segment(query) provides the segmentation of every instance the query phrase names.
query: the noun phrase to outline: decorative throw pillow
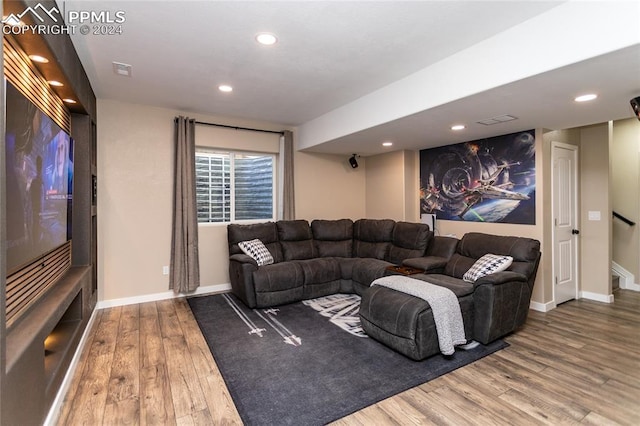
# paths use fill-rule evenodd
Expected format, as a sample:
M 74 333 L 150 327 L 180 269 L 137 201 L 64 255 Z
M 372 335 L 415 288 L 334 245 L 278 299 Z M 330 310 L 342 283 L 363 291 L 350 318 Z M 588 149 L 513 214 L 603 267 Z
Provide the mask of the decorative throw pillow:
M 476 261 L 472 267 L 463 275 L 463 280 L 469 282 L 474 282 L 479 278 L 487 275 L 506 270 L 513 262 L 513 258 L 510 256 L 504 256 L 492 254 L 486 254 Z
M 274 260 L 271 254 L 264 244 L 258 239 L 254 239 L 252 240 L 239 242 L 238 245 L 241 250 L 246 254 L 251 257 L 257 262 L 258 266 L 268 265 L 274 263 Z

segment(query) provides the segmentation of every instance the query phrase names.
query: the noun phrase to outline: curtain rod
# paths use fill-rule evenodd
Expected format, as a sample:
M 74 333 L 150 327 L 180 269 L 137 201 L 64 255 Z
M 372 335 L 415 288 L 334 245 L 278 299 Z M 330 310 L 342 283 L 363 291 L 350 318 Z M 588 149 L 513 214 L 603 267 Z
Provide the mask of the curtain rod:
M 196 124 L 212 126 L 220 127 L 238 130 L 253 131 L 258 132 L 271 133 L 275 134 L 284 135 L 284 131 L 274 131 L 270 130 L 258 129 L 243 127 L 234 126 L 212 123 L 211 123 L 196 121 Z

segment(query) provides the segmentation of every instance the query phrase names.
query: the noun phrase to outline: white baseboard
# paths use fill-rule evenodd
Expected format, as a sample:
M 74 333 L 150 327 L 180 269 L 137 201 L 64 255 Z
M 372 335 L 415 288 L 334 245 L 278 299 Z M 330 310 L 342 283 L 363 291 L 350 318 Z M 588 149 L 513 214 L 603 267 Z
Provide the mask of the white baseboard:
M 56 396 L 52 404 L 44 423 L 45 426 L 54 425 L 56 424 L 61 411 L 65 396 L 70 386 L 81 355 L 94 322 L 97 310 L 94 309 L 81 338 L 76 348 L 75 352 L 64 377 L 61 383 Z
M 613 303 L 614 299 L 614 298 L 613 294 L 606 295 L 602 294 L 582 291 L 579 294 L 579 298 L 582 298 L 595 301 L 606 303 Z
M 541 312 L 547 312 L 555 308 L 556 306 L 555 302 L 551 301 L 552 302 L 543 303 L 532 301 L 530 303 L 530 309 Z
M 626 283 L 624 287 L 621 284 L 620 288 L 633 291 L 640 292 L 640 285 L 636 283 Z
M 619 277 L 619 287 L 622 289 L 627 289 L 636 291 L 640 291 L 640 285 L 635 283 L 635 278 L 634 274 L 630 272 L 614 261 L 612 261 L 612 273 Z
M 221 284 L 206 286 L 201 286 L 194 292 L 186 294 L 181 293 L 176 295 L 173 291 L 164 292 L 138 296 L 100 301 L 97 304 L 96 309 L 101 309 L 119 306 L 157 301 L 188 296 L 198 295 L 212 293 L 225 292 L 231 290 L 231 285 L 227 283 L 228 284 Z

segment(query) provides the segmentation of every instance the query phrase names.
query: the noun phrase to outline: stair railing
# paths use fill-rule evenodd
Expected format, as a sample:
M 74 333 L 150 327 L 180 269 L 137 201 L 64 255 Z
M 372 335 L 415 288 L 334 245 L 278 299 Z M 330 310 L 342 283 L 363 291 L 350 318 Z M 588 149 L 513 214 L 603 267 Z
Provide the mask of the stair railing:
M 612 213 L 613 217 L 618 219 L 630 226 L 635 226 L 636 224 L 635 222 L 614 211 L 612 211 Z

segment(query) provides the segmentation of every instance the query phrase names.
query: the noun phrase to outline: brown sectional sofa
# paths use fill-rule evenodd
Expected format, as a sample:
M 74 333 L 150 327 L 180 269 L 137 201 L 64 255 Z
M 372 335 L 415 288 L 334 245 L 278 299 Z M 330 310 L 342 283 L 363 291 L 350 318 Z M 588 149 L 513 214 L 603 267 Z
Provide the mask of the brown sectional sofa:
M 385 287 L 370 287 L 372 282 L 388 273 L 385 269 L 391 265 L 403 265 L 425 270 L 423 274 L 410 275 L 416 279 L 449 288 L 458 297 L 463 317 L 466 338 L 486 344 L 515 330 L 523 324 L 526 318 L 540 257 L 540 243 L 533 239 L 470 233 L 460 239 L 435 236 L 426 224 L 367 219 L 315 220 L 310 224 L 304 220 L 279 221 L 248 225 L 230 224 L 228 228 L 229 269 L 232 292 L 250 308 L 269 307 L 337 293 L 355 293 L 362 296 L 360 315 L 364 330 L 372 337 L 418 361 L 439 352 L 430 305 L 423 300 Z M 512 256 L 514 260 L 508 270 L 483 277 L 472 283 L 463 281 L 462 277 L 475 261 L 487 253 Z M 260 238 L 274 258 L 274 264 L 260 266 L 238 247 L 238 242 Z

